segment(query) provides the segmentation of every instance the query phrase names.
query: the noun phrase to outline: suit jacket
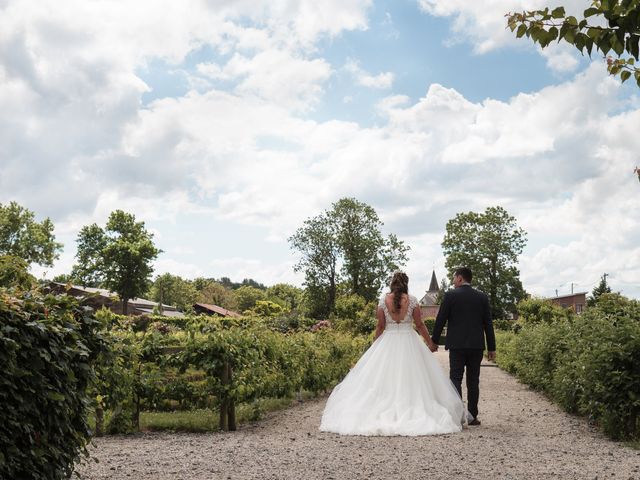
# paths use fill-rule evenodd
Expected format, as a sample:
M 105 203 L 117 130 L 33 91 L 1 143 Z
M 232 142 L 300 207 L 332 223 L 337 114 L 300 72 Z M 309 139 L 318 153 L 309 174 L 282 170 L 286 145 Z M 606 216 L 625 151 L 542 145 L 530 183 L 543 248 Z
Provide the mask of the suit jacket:
M 469 285 L 462 286 L 446 292 L 437 316 L 432 337 L 433 341 L 438 345 L 444 325 L 448 322 L 448 326 L 445 345 L 445 349 L 485 349 L 485 335 L 488 351 L 495 351 L 496 347 L 490 307 L 487 295 L 473 288 Z

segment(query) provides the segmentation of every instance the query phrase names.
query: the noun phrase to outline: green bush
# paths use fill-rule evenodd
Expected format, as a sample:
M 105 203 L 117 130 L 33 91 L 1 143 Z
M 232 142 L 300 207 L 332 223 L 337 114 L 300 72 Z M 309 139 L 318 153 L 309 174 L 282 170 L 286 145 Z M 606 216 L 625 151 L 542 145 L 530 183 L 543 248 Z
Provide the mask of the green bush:
M 549 299 L 533 298 L 529 298 L 521 301 L 517 306 L 517 310 L 519 315 L 518 323 L 522 325 L 537 323 L 554 323 L 563 320 L 569 320 L 574 317 L 574 313 L 572 309 L 567 309 L 553 303 Z
M 602 427 L 606 434 L 615 439 L 640 439 L 640 322 L 640 302 L 627 299 L 617 294 L 604 294 L 596 307 L 587 308 L 583 314 L 549 322 L 542 319 L 527 322 L 519 333 L 497 332 L 498 364 L 507 371 L 514 373 L 524 382 L 544 392 L 568 411 L 590 416 Z
M 242 317 L 238 318 L 195 316 L 186 317 L 177 322 L 162 317 L 128 318 L 102 311 L 98 313 L 110 348 L 99 358 L 97 379 L 91 391 L 97 408 L 104 410 L 105 432 L 125 432 L 137 429 L 141 410 L 156 411 L 201 408 L 217 408 L 223 399 L 255 405 L 255 417 L 259 416 L 259 398 L 289 398 L 303 389 L 317 393 L 331 387 L 345 375 L 369 343 L 369 339 L 329 328 L 315 333 L 307 330 L 306 319 L 293 314 L 277 317 Z M 228 364 L 231 369 L 231 384 L 221 382 L 223 368 Z
M 86 446 L 90 433 L 87 421 L 87 407 L 89 403 L 87 389 L 93 377 L 93 361 L 104 346 L 98 331 L 99 324 L 94 318 L 91 311 L 80 306 L 76 300 L 65 295 L 42 295 L 36 291 L 24 293 L 18 298 L 0 288 L 0 400 L 2 416 L 0 423 L 0 478 L 13 479 L 67 479 L 72 473 L 74 464 L 83 453 L 87 454 Z

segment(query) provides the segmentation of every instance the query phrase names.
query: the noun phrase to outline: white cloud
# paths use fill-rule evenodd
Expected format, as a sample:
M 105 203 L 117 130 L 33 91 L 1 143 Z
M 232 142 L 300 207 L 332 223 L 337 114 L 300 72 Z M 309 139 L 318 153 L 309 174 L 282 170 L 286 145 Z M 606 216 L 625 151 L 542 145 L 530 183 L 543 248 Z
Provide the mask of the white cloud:
M 177 233 L 187 213 L 202 214 L 202 229 L 209 221 L 261 230 L 243 257 L 236 252 L 227 259 L 215 248 L 220 236 L 231 235 L 223 228 L 204 252 L 154 226 L 168 253 L 157 261 L 157 272 L 171 271 L 185 276 L 210 275 L 254 278 L 268 282 L 301 280 L 292 273 L 293 260 L 261 258 L 260 247 L 279 245 L 287 251 L 285 239 L 303 222 L 343 196 L 353 196 L 374 206 L 390 231 L 398 234 L 413 246 L 408 270 L 414 277 L 413 288 L 443 263 L 439 245 L 446 221 L 458 212 L 502 204 L 530 234 L 531 243 L 522 260 L 522 278 L 533 293 L 551 294 L 556 285 L 568 282 L 589 283 L 607 270 L 613 282 L 637 282 L 640 232 L 632 213 L 637 208 L 638 184 L 631 171 L 637 163 L 639 110 L 620 102 L 621 85 L 596 64 L 568 82 L 509 99 L 474 102 L 452 88 L 436 84 L 425 86 L 426 95 L 414 102 L 407 95 L 391 95 L 378 103 L 379 122 L 371 128 L 340 120 L 313 120 L 304 115 L 320 101 L 335 68 L 315 51 L 315 40 L 348 29 L 365 29 L 368 2 L 336 2 L 330 16 L 312 2 L 219 2 L 214 9 L 208 3 L 126 4 L 67 3 L 53 8 L 26 1 L 8 4 L 0 37 L 0 201 L 16 200 L 43 215 L 52 215 L 60 238 L 72 239 L 80 226 L 96 221 L 102 224 L 111 210 L 120 207 L 153 224 L 175 223 Z M 154 59 L 177 64 L 205 44 L 221 56 L 203 60 L 188 74 L 202 82 L 197 89 L 142 105 L 141 96 L 150 89 L 135 72 Z M 478 5 L 459 1 L 423 3 L 429 13 L 458 16 L 461 32 L 469 32 L 489 49 L 502 44 L 502 33 L 492 37 L 495 24 Z M 391 88 L 393 76 L 370 75 L 352 61 L 349 71 L 370 87 Z M 58 268 L 67 269 L 73 260 L 70 242 Z
M 392 72 L 383 72 L 376 75 L 372 75 L 360 68 L 359 63 L 350 58 L 345 65 L 345 70 L 352 75 L 357 85 L 377 89 L 388 89 L 392 87 L 395 76 Z
M 509 12 L 543 9 L 549 5 L 546 0 L 492 0 L 488 2 L 472 2 L 465 0 L 416 0 L 422 11 L 433 16 L 446 17 L 452 17 L 451 36 L 446 43 L 469 42 L 475 52 L 481 54 L 506 46 L 529 47 L 533 45 L 529 39 L 516 39 L 515 34 L 508 29 L 505 16 Z M 573 46 L 551 44 L 544 50 L 537 48 L 546 59 L 548 67 L 554 71 L 561 72 L 573 71 L 577 66 L 579 53 Z M 580 15 L 588 6 L 583 0 L 568 0 L 561 3 L 565 6 L 568 15 Z

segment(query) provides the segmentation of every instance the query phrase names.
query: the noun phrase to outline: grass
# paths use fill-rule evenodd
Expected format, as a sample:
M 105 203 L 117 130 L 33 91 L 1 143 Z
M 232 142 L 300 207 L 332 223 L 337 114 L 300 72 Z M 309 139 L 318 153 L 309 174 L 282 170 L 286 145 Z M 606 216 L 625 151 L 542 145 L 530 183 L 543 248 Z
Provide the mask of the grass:
M 140 430 L 145 431 L 169 431 L 192 432 L 207 432 L 219 430 L 219 414 L 216 410 L 201 409 L 201 410 L 161 412 L 141 412 L 140 419 Z M 266 398 L 258 400 L 255 404 L 241 404 L 236 407 L 236 418 L 237 424 L 258 420 L 263 413 L 286 409 L 297 401 L 289 398 L 282 399 Z M 313 396 L 310 392 L 303 392 L 302 398 L 307 399 Z

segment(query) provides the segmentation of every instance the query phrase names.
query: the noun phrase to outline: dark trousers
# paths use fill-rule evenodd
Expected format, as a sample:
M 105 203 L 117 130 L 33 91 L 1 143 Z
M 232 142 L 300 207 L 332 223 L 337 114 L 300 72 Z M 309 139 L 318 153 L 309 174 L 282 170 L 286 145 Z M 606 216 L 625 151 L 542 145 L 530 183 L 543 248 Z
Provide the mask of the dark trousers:
M 462 380 L 466 370 L 467 404 L 467 408 L 470 414 L 476 419 L 478 412 L 479 386 L 480 366 L 483 356 L 483 350 L 475 349 L 454 349 L 449 351 L 450 369 L 450 378 L 461 397 L 462 395 Z

